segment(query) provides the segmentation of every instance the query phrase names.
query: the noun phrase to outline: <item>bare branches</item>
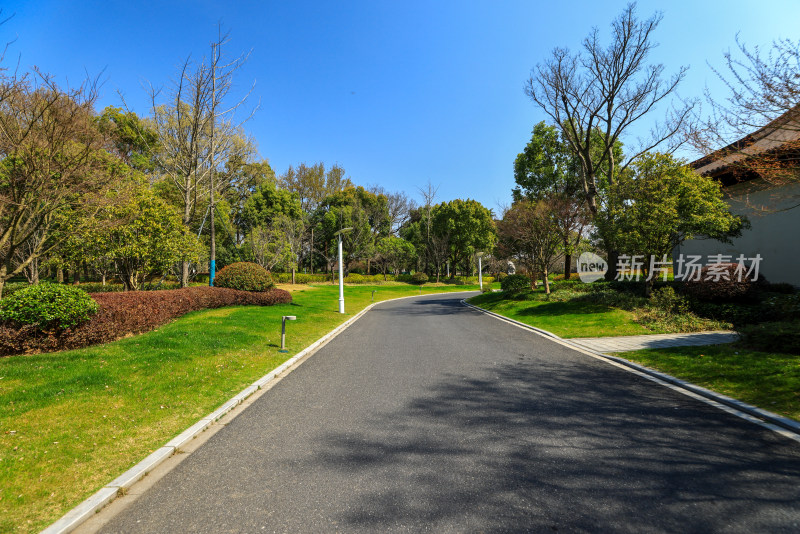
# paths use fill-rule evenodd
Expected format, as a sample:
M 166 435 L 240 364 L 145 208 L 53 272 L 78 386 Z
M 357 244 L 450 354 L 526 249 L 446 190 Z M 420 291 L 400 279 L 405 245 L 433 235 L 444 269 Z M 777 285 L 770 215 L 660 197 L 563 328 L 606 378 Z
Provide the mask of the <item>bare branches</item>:
M 52 232 L 59 212 L 66 210 L 86 210 L 120 170 L 103 148 L 103 137 L 95 126 L 93 106 L 96 96 L 96 80 L 87 79 L 79 88 L 60 89 L 49 75 L 35 71 L 21 75 L 0 75 L 0 210 L 0 293 L 6 279 L 20 272 L 59 243 L 63 237 L 55 237 Z M 25 251 L 21 249 L 26 243 L 34 244 Z M 18 261 L 11 263 L 16 254 Z
M 605 48 L 600 41 L 599 32 L 596 27 L 584 41 L 581 52 L 573 53 L 564 48 L 555 48 L 550 58 L 535 68 L 525 87 L 526 94 L 561 127 L 569 144 L 580 159 L 588 205 L 594 214 L 597 210 L 598 175 L 604 175 L 608 181 L 614 181 L 616 173 L 645 151 L 666 143 L 672 151 L 683 142 L 683 134 L 695 102 L 684 102 L 672 109 L 663 123 L 652 130 L 651 139 L 629 153 L 625 161 L 616 161 L 614 149 L 630 126 L 651 112 L 673 93 L 687 71 L 683 67 L 670 78 L 664 79 L 664 66 L 646 64 L 649 54 L 656 45 L 652 40 L 652 34 L 661 20 L 660 13 L 640 22 L 636 15 L 635 4 L 630 4 L 612 24 L 612 43 Z

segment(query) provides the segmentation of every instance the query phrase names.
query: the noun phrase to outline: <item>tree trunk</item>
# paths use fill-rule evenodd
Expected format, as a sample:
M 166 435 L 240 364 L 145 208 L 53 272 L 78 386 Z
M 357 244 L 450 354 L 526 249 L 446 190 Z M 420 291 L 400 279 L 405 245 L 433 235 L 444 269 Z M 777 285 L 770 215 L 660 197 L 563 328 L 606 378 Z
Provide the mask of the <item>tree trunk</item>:
M 546 267 L 543 271 L 543 275 L 542 278 L 545 291 L 546 294 L 550 294 L 550 289 L 548 275 L 548 271 Z
M 84 277 L 84 281 L 87 282 L 89 281 L 89 271 L 87 262 L 84 261 L 83 264 Z
M 189 225 L 191 221 L 191 217 L 190 202 L 188 198 L 184 198 L 184 209 L 183 220 L 184 230 L 187 234 L 189 231 Z M 189 279 L 189 262 L 185 261 L 181 261 L 181 276 L 180 283 L 182 288 L 188 287 Z
M 3 291 L 6 279 L 7 271 L 7 267 L 4 263 L 3 265 L 0 265 L 0 297 L 1 299 L 3 295 Z
M 79 268 L 76 268 L 73 273 L 73 285 L 79 285 L 80 283 L 80 272 Z
M 612 281 L 616 279 L 618 273 L 617 266 L 620 254 L 618 250 L 608 250 L 608 269 L 605 275 L 605 281 Z
M 64 282 L 64 271 L 62 268 L 58 268 L 56 272 L 56 278 L 58 283 L 63 284 Z
M 570 254 L 565 254 L 564 269 L 564 279 L 568 281 L 571 277 L 571 271 L 572 255 Z
M 295 271 L 296 273 L 295 267 L 292 267 L 291 276 L 291 284 L 294 285 L 295 283 Z
M 104 273 L 100 276 L 102 276 L 102 285 L 105 286 L 106 284 L 106 274 Z

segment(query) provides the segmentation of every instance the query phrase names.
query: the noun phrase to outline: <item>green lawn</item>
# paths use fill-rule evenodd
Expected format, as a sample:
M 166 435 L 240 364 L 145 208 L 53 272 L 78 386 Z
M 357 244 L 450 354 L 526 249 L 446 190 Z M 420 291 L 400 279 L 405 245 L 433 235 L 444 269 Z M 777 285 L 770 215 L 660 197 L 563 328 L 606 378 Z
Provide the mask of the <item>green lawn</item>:
M 618 356 L 748 403 L 779 414 L 800 420 L 800 356 L 796 355 L 762 352 L 745 349 L 736 344 L 699 347 L 684 347 L 664 349 L 652 349 L 621 353 Z
M 551 332 L 563 338 L 615 336 L 660 333 L 660 331 L 650 330 L 634 322 L 633 313 L 603 305 L 594 303 L 565 301 L 561 302 L 547 302 L 531 300 L 503 300 L 503 293 L 485 293 L 468 300 L 472 304 L 516 320 Z
M 294 303 L 270 307 L 237 307 L 195 312 L 153 332 L 86 349 L 54 353 L 0 358 L 0 532 L 37 532 L 241 390 L 370 304 L 373 289 L 376 301 L 418 294 L 419 288 L 407 285 L 379 286 L 348 286 L 345 291 L 347 315 L 338 314 L 338 286 L 322 285 L 293 293 Z M 288 354 L 279 353 L 281 315 L 297 315 L 297 321 L 287 325 Z M 475 290 L 475 286 L 424 286 L 423 293 Z

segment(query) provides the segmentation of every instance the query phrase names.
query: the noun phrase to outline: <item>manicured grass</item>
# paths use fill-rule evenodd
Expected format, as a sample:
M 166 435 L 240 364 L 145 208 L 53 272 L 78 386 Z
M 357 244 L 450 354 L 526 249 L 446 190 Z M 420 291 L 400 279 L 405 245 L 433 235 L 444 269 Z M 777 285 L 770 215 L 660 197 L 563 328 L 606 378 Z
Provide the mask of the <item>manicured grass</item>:
M 309 287 L 293 293 L 294 303 L 269 307 L 237 307 L 195 312 L 153 332 L 96 347 L 55 353 L 0 358 L 0 532 L 37 532 L 195 422 L 369 304 L 374 289 L 376 301 L 421 293 L 416 286 L 348 286 L 345 291 L 347 315 L 338 314 L 338 287 L 329 285 Z M 279 353 L 281 315 L 296 315 L 298 320 L 287 325 L 288 354 Z M 475 290 L 475 286 L 423 286 L 422 293 Z
M 469 299 L 469 303 L 530 325 L 544 329 L 564 338 L 616 336 L 661 333 L 657 331 L 650 330 L 634 322 L 633 313 L 603 305 L 594 303 L 566 301 L 560 302 L 546 302 L 531 300 L 504 300 L 502 293 L 485 293 Z
M 745 349 L 736 344 L 698 347 L 683 347 L 664 349 L 652 349 L 621 353 L 618 356 L 748 403 L 800 421 L 800 356 L 796 355 L 762 352 Z

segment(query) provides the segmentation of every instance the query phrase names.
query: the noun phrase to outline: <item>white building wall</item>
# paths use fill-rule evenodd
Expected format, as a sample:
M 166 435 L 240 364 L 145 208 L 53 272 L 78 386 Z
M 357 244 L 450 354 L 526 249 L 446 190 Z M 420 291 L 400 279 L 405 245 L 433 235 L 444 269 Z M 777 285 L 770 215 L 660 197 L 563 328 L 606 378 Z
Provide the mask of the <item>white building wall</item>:
M 702 255 L 705 264 L 708 255 L 722 254 L 732 256 L 732 262 L 741 254 L 749 258 L 760 254 L 762 258 L 759 273 L 772 283 L 785 282 L 800 287 L 800 183 L 793 183 L 776 187 L 759 179 L 724 188 L 733 213 L 747 216 L 753 228 L 743 231 L 742 237 L 734 240 L 732 245 L 709 239 L 699 239 L 687 240 L 675 250 L 675 255 Z

